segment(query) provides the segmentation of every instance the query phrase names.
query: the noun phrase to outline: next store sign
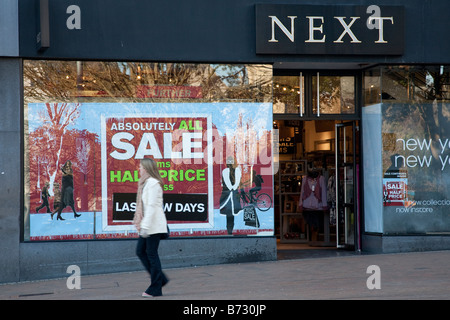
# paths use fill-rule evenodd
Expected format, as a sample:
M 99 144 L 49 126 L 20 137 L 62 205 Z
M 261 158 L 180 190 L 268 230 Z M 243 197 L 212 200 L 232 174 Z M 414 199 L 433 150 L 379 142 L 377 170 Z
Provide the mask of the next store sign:
M 256 5 L 256 54 L 334 54 L 375 55 L 402 55 L 404 50 L 404 8 L 400 6 L 345 6 L 332 5 L 328 6 L 318 5 Z

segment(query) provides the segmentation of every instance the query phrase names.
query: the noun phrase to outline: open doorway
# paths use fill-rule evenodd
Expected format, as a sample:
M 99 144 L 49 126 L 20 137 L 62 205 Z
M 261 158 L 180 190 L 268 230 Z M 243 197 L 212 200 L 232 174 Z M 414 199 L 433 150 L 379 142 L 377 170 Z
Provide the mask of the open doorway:
M 278 129 L 279 142 L 278 151 L 279 168 L 275 176 L 275 223 L 279 253 L 291 249 L 298 252 L 300 248 L 303 254 L 314 251 L 323 254 L 332 250 L 332 254 L 346 251 L 359 250 L 359 174 L 360 152 L 359 133 L 361 78 L 358 73 L 342 70 L 281 70 L 274 70 L 273 97 L 274 129 Z
M 278 129 L 279 137 L 279 169 L 274 178 L 275 182 L 275 223 L 278 245 L 278 259 L 298 258 L 305 257 L 342 255 L 344 251 L 336 249 L 349 249 L 353 251 L 358 247 L 359 195 L 359 146 L 358 121 L 328 120 L 274 120 L 274 128 Z

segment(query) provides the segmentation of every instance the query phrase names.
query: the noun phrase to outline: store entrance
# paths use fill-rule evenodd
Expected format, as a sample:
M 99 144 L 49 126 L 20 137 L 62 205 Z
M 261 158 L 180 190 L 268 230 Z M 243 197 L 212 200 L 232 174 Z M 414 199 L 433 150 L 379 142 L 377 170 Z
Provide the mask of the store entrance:
M 275 175 L 275 225 L 277 237 L 279 258 L 288 251 L 302 251 L 301 256 L 309 255 L 308 251 L 317 254 L 333 255 L 345 251 L 352 252 L 359 249 L 359 168 L 360 158 L 359 121 L 356 95 L 357 89 L 357 76 L 349 75 L 310 73 L 299 72 L 294 76 L 288 75 L 274 76 L 274 128 L 278 133 L 278 170 Z
M 274 126 L 279 132 L 278 160 L 279 166 L 278 171 L 275 175 L 275 190 L 276 228 L 280 249 L 310 249 L 337 248 L 354 249 L 358 242 L 358 198 L 359 150 L 358 121 L 322 120 L 274 120 Z

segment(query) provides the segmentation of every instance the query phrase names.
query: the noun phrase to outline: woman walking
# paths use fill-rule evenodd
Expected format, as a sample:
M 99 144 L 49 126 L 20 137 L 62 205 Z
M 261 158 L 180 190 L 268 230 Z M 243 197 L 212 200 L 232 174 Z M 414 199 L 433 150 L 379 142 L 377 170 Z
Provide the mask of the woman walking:
M 61 168 L 62 173 L 63 171 L 62 182 L 62 187 L 61 194 L 60 205 L 57 216 L 57 220 L 66 220 L 61 217 L 62 210 L 67 206 L 70 206 L 74 214 L 74 219 L 80 216 L 75 209 L 74 197 L 74 193 L 73 172 L 71 160 L 67 160 Z
M 137 255 L 150 275 L 151 282 L 149 287 L 142 294 L 143 297 L 162 296 L 162 286 L 168 283 L 168 279 L 163 272 L 158 253 L 158 249 L 161 238 L 167 234 L 167 221 L 163 209 L 163 182 L 159 174 L 156 163 L 153 159 L 145 158 L 141 160 L 139 170 L 140 177 L 138 187 L 136 206 L 136 210 L 133 222 L 139 234 L 138 244 L 136 250 Z

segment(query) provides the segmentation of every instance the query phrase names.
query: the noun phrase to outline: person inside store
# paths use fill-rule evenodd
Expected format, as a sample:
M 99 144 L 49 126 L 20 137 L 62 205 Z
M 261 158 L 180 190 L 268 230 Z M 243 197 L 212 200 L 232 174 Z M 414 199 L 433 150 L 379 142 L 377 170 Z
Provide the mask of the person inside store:
M 298 206 L 299 208 L 299 212 L 302 212 L 303 217 L 311 229 L 310 236 L 312 241 L 317 240 L 317 234 L 323 226 L 324 212 L 328 209 L 327 202 L 327 186 L 324 178 L 319 169 L 313 169 L 308 171 L 308 174 L 302 178 L 301 192 Z

